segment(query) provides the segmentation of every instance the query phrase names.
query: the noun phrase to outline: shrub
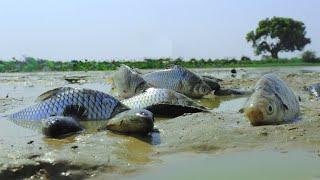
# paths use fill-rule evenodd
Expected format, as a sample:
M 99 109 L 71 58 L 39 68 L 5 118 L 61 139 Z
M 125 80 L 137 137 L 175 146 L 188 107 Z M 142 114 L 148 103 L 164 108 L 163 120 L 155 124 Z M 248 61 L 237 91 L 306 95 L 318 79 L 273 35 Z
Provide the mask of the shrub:
M 243 61 L 251 61 L 251 59 L 250 58 L 246 56 L 242 56 L 240 60 Z
M 318 58 L 317 60 L 316 53 L 313 51 L 305 51 L 302 55 L 302 60 L 305 62 L 318 62 L 319 60 Z

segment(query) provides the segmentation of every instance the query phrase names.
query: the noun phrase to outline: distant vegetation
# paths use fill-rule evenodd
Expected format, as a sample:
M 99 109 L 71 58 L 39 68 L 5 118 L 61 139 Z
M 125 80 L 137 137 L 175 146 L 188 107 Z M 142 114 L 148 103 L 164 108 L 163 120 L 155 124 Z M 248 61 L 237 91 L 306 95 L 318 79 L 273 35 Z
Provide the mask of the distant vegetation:
M 302 60 L 305 62 L 309 62 L 313 63 L 314 62 L 319 62 L 320 59 L 316 57 L 316 53 L 313 51 L 305 51 L 302 55 Z
M 204 68 L 227 67 L 253 67 L 288 66 L 297 66 L 320 65 L 320 59 L 316 57 L 315 53 L 311 51 L 306 51 L 301 58 L 281 59 L 275 59 L 267 57 L 261 60 L 252 60 L 248 57 L 244 56 L 239 59 L 217 59 L 213 60 L 209 59 L 196 59 L 184 60 L 180 58 L 174 59 L 167 58 L 159 59 L 146 59 L 138 61 L 96 61 L 80 60 L 64 61 L 66 62 L 47 60 L 42 59 L 38 59 L 31 57 L 25 57 L 25 60 L 21 61 L 16 60 L 4 61 L 0 61 L 0 72 L 28 72 L 51 71 L 101 71 L 114 70 L 121 64 L 125 64 L 129 66 L 142 69 L 146 69 L 165 68 L 175 65 L 181 65 L 188 68 Z
M 246 40 L 252 43 L 252 46 L 255 50 L 255 54 L 258 55 L 265 53 L 270 53 L 272 58 L 277 59 L 279 52 L 286 52 L 298 50 L 301 51 L 307 44 L 311 43 L 310 38 L 305 37 L 306 33 L 305 28 L 306 28 L 303 22 L 295 20 L 291 18 L 279 17 L 274 17 L 270 19 L 268 18 L 262 20 L 258 23 L 258 27 L 253 31 L 249 32 L 246 36 Z

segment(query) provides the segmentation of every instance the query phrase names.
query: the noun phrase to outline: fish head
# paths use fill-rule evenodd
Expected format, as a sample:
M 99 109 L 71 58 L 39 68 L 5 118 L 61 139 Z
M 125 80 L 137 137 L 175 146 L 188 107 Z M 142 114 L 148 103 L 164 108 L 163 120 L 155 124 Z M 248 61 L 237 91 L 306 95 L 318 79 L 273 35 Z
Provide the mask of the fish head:
M 42 133 L 48 137 L 57 138 L 62 137 L 69 134 L 77 132 L 82 130 L 82 128 L 79 123 L 77 119 L 73 117 L 63 116 L 53 116 L 46 119 L 42 119 Z
M 115 87 L 118 91 L 121 98 L 128 98 L 133 96 L 137 94 L 142 92 L 147 86 L 147 82 L 141 77 L 139 73 L 136 72 L 136 71 L 125 65 L 121 65 L 118 69 L 113 75 L 113 82 Z
M 110 119 L 106 127 L 106 129 L 122 133 L 147 133 L 153 130 L 154 124 L 154 118 L 153 113 L 147 110 L 143 109 L 130 109 L 132 110 L 125 111 L 115 116 L 114 118 Z
M 281 111 L 279 108 L 279 104 L 278 99 L 274 96 L 270 95 L 266 96 L 256 96 L 252 95 L 254 96 L 250 98 L 248 106 L 244 109 L 244 113 L 247 118 L 253 126 L 262 125 L 272 124 L 276 124 L 281 118 Z
M 197 83 L 193 86 L 192 92 L 193 96 L 194 97 L 201 97 L 210 93 L 211 91 L 211 90 L 210 86 L 205 83 L 206 82 L 201 81 Z

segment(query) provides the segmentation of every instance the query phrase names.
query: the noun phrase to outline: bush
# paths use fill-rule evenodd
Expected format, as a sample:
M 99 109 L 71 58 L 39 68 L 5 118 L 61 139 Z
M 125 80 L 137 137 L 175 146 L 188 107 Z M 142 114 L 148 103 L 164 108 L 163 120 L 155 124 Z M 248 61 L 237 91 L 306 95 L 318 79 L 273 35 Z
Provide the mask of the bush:
M 318 58 L 317 60 L 316 53 L 313 51 L 305 51 L 302 55 L 302 60 L 305 62 L 318 62 L 319 60 Z
M 251 59 L 250 58 L 246 56 L 242 56 L 240 60 L 243 61 L 251 61 Z

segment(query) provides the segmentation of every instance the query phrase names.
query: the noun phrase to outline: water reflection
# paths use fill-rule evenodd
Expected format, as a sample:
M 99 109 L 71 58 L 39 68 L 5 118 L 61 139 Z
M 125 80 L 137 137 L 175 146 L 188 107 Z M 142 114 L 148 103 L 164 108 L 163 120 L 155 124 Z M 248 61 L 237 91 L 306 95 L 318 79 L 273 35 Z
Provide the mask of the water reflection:
M 198 102 L 199 103 L 204 106 L 210 109 L 218 108 L 222 102 L 228 101 L 239 97 L 233 96 L 217 96 L 209 95 L 211 96 L 207 96 L 201 99 L 197 100 Z
M 153 140 L 153 135 L 145 136 L 129 136 L 111 133 L 107 134 L 111 137 L 121 138 L 125 141 L 116 145 L 118 150 L 114 152 L 119 157 L 126 160 L 129 163 L 139 164 L 143 164 L 147 163 L 151 161 L 151 156 L 154 152 L 154 145 L 152 144 Z
M 197 101 L 200 103 L 200 104 L 212 110 L 213 111 L 237 111 L 241 108 L 243 107 L 249 96 L 250 95 L 246 95 L 246 96 L 208 96 Z

